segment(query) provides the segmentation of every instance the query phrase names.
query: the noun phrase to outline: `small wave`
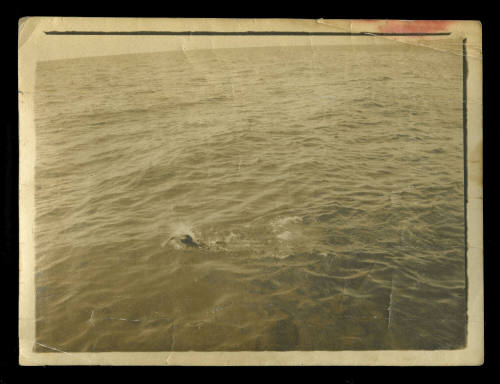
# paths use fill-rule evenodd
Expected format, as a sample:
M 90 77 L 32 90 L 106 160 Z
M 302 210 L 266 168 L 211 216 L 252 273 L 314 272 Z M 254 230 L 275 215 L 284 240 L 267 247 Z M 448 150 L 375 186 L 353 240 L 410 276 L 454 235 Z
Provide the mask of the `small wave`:
M 377 81 L 387 81 L 392 80 L 392 78 L 387 76 L 383 76 L 375 78 L 372 80 Z
M 426 153 L 440 154 L 445 153 L 445 150 L 443 148 L 439 147 L 440 148 L 435 148 L 431 150 L 425 152 L 428 152 Z
M 366 102 L 361 105 L 364 108 L 381 108 L 385 106 L 379 103 L 375 102 L 371 101 L 373 102 Z
M 232 100 L 232 97 L 228 95 L 223 94 L 223 95 L 214 96 L 206 98 L 201 100 L 200 103 L 209 103 L 227 101 Z
M 278 239 L 283 240 L 285 241 L 290 240 L 293 238 L 293 233 L 289 231 L 284 231 L 276 236 Z
M 276 227 L 280 227 L 293 223 L 300 223 L 302 222 L 302 218 L 298 216 L 289 216 L 285 217 L 279 217 L 271 221 L 271 225 L 274 229 Z

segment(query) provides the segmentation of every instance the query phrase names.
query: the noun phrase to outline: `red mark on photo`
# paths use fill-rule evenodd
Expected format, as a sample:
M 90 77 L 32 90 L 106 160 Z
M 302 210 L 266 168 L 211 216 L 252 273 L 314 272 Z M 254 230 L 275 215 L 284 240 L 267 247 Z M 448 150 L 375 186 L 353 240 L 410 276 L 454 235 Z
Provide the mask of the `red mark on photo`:
M 378 26 L 378 30 L 383 33 L 429 33 L 446 32 L 449 25 L 454 21 L 426 20 L 417 20 L 413 21 L 399 20 L 385 20 Z

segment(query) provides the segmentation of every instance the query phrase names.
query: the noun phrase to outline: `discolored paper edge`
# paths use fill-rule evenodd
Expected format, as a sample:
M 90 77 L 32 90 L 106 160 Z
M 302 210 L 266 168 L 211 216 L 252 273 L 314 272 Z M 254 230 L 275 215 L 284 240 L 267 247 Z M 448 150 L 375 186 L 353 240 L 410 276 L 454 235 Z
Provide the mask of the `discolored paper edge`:
M 351 365 L 482 365 L 484 357 L 483 263 L 482 103 L 482 29 L 479 21 L 428 21 L 358 20 L 238 19 L 179 19 L 26 17 L 19 20 L 18 54 L 19 93 L 19 267 L 20 271 L 19 302 L 19 364 L 24 365 Z M 438 38 L 462 39 L 462 48 L 438 48 L 448 53 L 463 55 L 464 83 L 464 129 L 466 140 L 466 181 L 467 301 L 468 314 L 466 348 L 458 350 L 412 351 L 319 351 L 261 352 L 129 352 L 71 353 L 63 351 L 45 352 L 34 352 L 35 334 L 34 234 L 35 229 L 34 177 L 36 132 L 34 120 L 34 90 L 36 63 L 45 60 L 126 53 L 221 48 L 236 44 L 240 46 L 291 45 L 309 45 L 336 44 L 359 44 L 359 39 L 376 44 L 383 44 L 388 39 L 404 44 L 416 44 L 435 49 L 430 42 Z M 184 31 L 229 32 L 234 34 L 198 36 L 189 34 L 179 36 L 139 35 L 129 36 L 116 33 L 146 31 Z M 113 33 L 104 39 L 99 35 L 74 35 L 65 40 L 59 36 L 50 41 L 46 31 L 103 31 Z M 264 36 L 259 33 L 272 31 L 293 32 L 307 32 L 301 35 Z M 433 33 L 416 39 L 415 34 Z M 254 36 L 244 35 L 249 31 L 259 32 Z M 327 36 L 318 36 L 317 32 L 331 34 Z

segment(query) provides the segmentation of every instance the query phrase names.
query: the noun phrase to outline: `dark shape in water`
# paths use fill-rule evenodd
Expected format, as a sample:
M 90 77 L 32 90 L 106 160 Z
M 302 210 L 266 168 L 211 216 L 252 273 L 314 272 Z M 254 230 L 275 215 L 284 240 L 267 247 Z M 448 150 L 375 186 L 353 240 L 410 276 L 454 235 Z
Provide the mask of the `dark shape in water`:
M 180 240 L 180 241 L 187 246 L 192 247 L 200 248 L 201 247 L 200 244 L 199 244 L 193 240 L 193 239 L 190 235 L 186 234 L 183 239 L 182 237 Z
M 180 235 L 175 235 L 171 237 L 163 244 L 161 245 L 163 246 L 167 243 L 173 244 L 175 248 L 180 249 L 187 249 L 189 248 L 204 249 L 208 247 L 205 244 L 194 239 L 191 235 L 187 234 L 184 234 Z

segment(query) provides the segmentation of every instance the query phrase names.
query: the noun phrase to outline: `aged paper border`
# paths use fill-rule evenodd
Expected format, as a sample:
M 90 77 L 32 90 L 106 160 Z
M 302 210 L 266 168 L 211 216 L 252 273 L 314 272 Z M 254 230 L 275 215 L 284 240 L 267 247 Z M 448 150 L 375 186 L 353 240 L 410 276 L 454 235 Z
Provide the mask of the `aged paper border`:
M 446 30 L 450 35 L 463 41 L 462 54 L 464 74 L 464 125 L 465 153 L 466 231 L 467 253 L 466 257 L 468 313 L 467 347 L 459 350 L 415 351 L 328 351 L 252 352 L 127 352 L 73 353 L 62 351 L 33 353 L 35 339 L 34 231 L 35 215 L 34 192 L 34 175 L 36 131 L 34 121 L 34 88 L 36 63 L 58 55 L 68 48 L 48 43 L 46 31 L 106 31 L 115 33 L 116 45 L 127 52 L 175 49 L 219 48 L 222 40 L 239 38 L 242 43 L 250 39 L 242 31 L 266 32 L 270 31 L 307 32 L 302 36 L 279 36 L 279 45 L 321 44 L 312 37 L 316 32 L 336 34 L 348 44 L 355 44 L 356 34 L 365 33 L 375 43 L 384 39 L 393 39 L 405 44 L 416 44 L 416 40 L 405 34 L 382 34 L 379 27 L 384 21 L 341 20 L 251 19 L 172 19 L 27 17 L 19 21 L 19 54 L 18 58 L 19 92 L 19 257 L 20 278 L 19 297 L 19 361 L 21 365 L 350 365 L 398 365 L 402 366 L 429 365 L 481 365 L 484 359 L 483 240 L 482 131 L 482 25 L 476 21 L 447 21 Z M 157 38 L 146 40 L 147 36 L 140 36 L 141 40 L 127 39 L 117 33 L 124 31 L 213 31 L 231 32 L 222 39 L 210 38 L 203 40 L 189 35 L 178 38 L 165 37 L 159 47 Z M 72 43 L 70 50 L 74 56 L 97 56 L 93 43 L 100 36 L 78 36 L 77 43 Z M 236 32 L 240 34 L 236 37 L 229 34 Z

